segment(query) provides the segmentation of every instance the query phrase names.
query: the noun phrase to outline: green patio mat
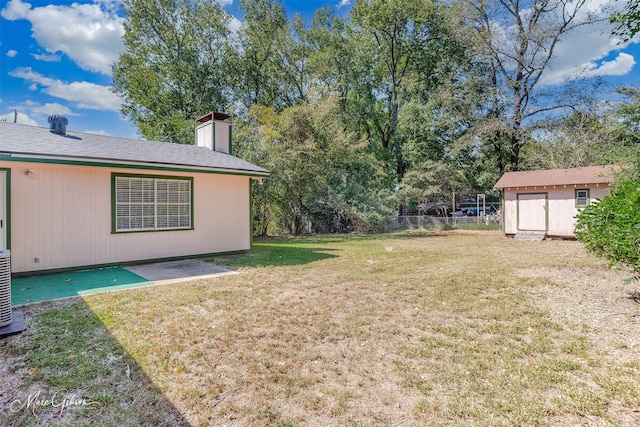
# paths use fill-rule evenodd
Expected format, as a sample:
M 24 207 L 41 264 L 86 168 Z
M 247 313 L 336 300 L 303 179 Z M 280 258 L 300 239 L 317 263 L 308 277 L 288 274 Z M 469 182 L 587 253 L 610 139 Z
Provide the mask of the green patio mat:
M 149 285 L 153 283 L 121 267 L 114 267 L 91 270 L 79 271 L 29 277 L 12 278 L 11 294 L 12 306 L 73 296 Z

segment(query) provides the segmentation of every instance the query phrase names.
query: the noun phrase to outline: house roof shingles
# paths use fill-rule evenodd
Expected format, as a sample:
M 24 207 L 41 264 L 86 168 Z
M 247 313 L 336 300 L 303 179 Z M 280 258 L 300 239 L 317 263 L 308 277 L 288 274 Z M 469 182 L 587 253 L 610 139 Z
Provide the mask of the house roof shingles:
M 503 175 L 494 186 L 494 188 L 528 187 L 540 186 L 565 185 L 608 184 L 612 182 L 614 173 L 620 168 L 610 165 L 608 166 L 596 166 L 566 169 L 559 169 L 530 171 L 508 172 Z
M 118 163 L 142 163 L 163 166 L 173 166 L 223 170 L 265 176 L 269 174 L 267 170 L 231 155 L 196 146 L 162 142 L 138 140 L 76 132 L 67 132 L 66 136 L 54 134 L 48 128 L 0 122 L 0 154 L 42 156 L 81 161 L 96 161 Z

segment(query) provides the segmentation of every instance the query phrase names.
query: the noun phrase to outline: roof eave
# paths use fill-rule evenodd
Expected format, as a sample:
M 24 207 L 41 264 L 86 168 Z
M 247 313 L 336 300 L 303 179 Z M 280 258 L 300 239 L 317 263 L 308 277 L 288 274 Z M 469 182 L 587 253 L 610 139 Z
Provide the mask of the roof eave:
M 153 162 L 133 161 L 118 159 L 83 157 L 67 156 L 55 156 L 43 154 L 22 153 L 10 152 L 2 152 L 1 155 L 8 156 L 16 161 L 69 164 L 109 167 L 124 167 L 128 168 L 137 167 L 144 169 L 151 169 L 179 170 L 208 173 L 235 174 L 261 178 L 268 177 L 271 173 L 266 170 L 256 171 L 256 170 L 216 167 L 208 167 L 204 166 Z
M 604 184 L 605 185 L 610 185 L 614 182 L 612 179 L 599 181 L 600 180 L 590 180 L 583 182 L 552 183 L 529 183 L 525 185 L 523 184 L 499 184 L 499 182 L 494 185 L 493 189 L 516 188 L 544 187 L 572 186 L 582 186 L 595 184 L 598 185 Z

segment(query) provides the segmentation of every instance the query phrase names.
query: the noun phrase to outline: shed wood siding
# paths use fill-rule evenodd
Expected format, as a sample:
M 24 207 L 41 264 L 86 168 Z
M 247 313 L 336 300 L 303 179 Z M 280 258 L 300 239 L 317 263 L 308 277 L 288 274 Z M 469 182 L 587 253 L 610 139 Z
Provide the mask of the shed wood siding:
M 131 174 L 136 172 L 131 169 L 104 168 L 11 162 L 0 162 L 0 168 L 10 168 L 12 172 L 11 206 L 12 214 L 12 272 L 22 272 L 111 263 L 250 249 L 249 178 L 244 176 L 171 172 L 153 174 L 159 176 L 178 176 L 193 177 L 194 205 L 194 230 L 185 230 L 112 234 L 111 172 Z M 28 168 L 37 174 L 32 177 L 25 175 Z M 139 173 L 148 175 L 150 171 L 146 170 Z
M 575 222 L 575 218 L 579 210 L 576 206 L 575 201 L 575 191 L 577 188 L 590 190 L 590 197 L 591 201 L 601 198 L 608 194 L 610 187 L 601 184 L 597 186 L 595 184 L 575 186 L 574 185 L 560 186 L 551 186 L 534 188 L 512 188 L 504 190 L 504 198 L 505 202 L 504 211 L 504 218 L 505 234 L 515 234 L 520 230 L 518 227 L 518 215 L 521 217 L 528 214 L 521 206 L 518 212 L 518 195 L 521 197 L 526 194 L 545 192 L 548 194 L 548 227 L 547 234 L 553 236 L 574 236 Z

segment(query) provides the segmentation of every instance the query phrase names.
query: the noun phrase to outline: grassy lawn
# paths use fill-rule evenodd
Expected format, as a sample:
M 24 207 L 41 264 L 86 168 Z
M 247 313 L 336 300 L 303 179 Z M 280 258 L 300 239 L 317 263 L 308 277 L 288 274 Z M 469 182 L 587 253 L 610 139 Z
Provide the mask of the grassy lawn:
M 606 264 L 587 254 L 578 242 L 521 242 L 503 238 L 497 231 L 455 231 L 451 232 L 406 232 L 380 236 L 319 237 L 258 241 L 250 254 L 211 259 L 215 263 L 237 268 L 242 274 L 200 281 L 92 295 L 71 301 L 39 304 L 24 308 L 29 324 L 28 332 L 0 341 L 0 425 L 127 425 L 388 426 L 640 425 L 640 307 L 619 286 L 626 274 L 608 271 Z M 16 409 L 11 403 L 38 393 L 43 400 L 61 390 L 78 400 L 64 409 L 45 404 Z

